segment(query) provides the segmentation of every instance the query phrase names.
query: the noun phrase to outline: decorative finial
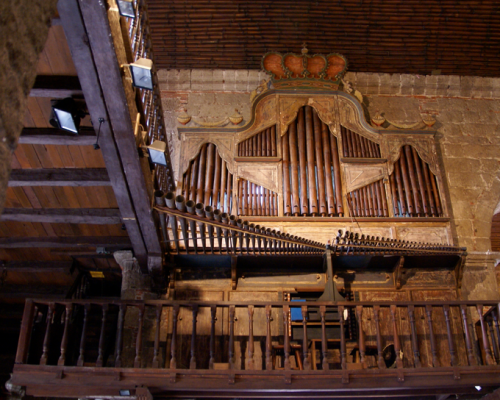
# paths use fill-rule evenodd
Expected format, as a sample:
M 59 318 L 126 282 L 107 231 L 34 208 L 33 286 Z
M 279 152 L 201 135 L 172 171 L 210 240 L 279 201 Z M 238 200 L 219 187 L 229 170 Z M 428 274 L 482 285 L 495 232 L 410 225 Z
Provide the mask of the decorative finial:
M 307 44 L 308 43 L 304 42 L 303 41 L 301 53 L 304 55 L 308 53 Z

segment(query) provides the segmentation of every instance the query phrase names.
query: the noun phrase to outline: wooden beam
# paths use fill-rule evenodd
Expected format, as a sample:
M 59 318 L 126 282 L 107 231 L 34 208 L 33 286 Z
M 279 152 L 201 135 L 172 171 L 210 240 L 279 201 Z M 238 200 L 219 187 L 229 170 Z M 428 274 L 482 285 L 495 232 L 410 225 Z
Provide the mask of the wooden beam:
M 111 31 L 107 8 L 105 3 L 92 0 L 79 0 L 80 7 L 84 23 L 86 27 L 91 51 L 93 55 L 96 68 L 109 117 L 127 181 L 148 254 L 148 271 L 161 269 L 161 261 L 158 265 L 162 252 L 157 230 L 153 217 L 149 195 L 137 150 L 135 134 L 129 107 L 133 104 L 128 101 L 125 91 L 119 62 L 124 52 L 123 46 L 119 49 L 113 40 L 114 36 L 119 44 L 123 33 Z M 111 18 L 120 18 L 118 14 L 109 13 Z M 131 82 L 125 81 L 129 86 Z
M 10 261 L 0 265 L 0 270 L 10 272 L 35 273 L 64 273 L 69 275 L 73 266 L 73 261 Z
M 88 209 L 84 208 L 78 209 L 69 209 L 59 208 L 39 209 L 17 208 L 6 208 L 0 217 L 0 221 L 36 222 L 47 223 L 63 223 L 86 224 L 121 224 L 121 219 L 119 209 L 98 209 L 94 208 Z
M 110 186 L 110 180 L 106 168 L 86 168 L 80 169 L 66 168 L 57 168 L 55 169 L 16 169 L 12 170 L 8 185 L 11 187 L 28 186 Z
M 66 248 L 71 247 L 75 248 L 86 247 L 99 247 L 119 249 L 127 249 L 131 247 L 130 239 L 126 236 L 118 236 L 114 237 L 110 236 L 81 237 L 77 236 L 71 236 L 69 237 L 12 237 L 0 238 L 0 248 Z
M 23 144 L 61 145 L 93 145 L 96 141 L 96 135 L 93 128 L 84 127 L 80 127 L 78 135 L 60 129 L 52 128 L 23 128 L 18 143 Z
M 123 170 L 113 134 L 96 69 L 93 56 L 90 50 L 88 37 L 77 0 L 58 1 L 58 10 L 63 28 L 82 87 L 84 96 L 86 100 L 88 111 L 95 127 L 101 125 L 99 143 L 121 215 L 133 247 L 134 255 L 137 259 L 143 271 L 147 271 L 147 252 L 130 194 L 127 181 Z M 103 123 L 98 122 L 100 118 L 104 119 Z
M 47 97 L 59 99 L 75 96 L 82 96 L 82 89 L 78 77 L 74 76 L 38 75 L 35 80 L 33 88 L 31 89 L 30 96 L 35 97 Z

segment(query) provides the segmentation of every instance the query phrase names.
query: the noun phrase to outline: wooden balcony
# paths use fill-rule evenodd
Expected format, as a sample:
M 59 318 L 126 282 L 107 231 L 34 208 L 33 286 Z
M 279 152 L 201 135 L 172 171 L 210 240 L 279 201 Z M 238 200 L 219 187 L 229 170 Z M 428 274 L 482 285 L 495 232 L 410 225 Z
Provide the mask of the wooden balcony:
M 268 398 L 350 396 L 402 396 L 472 393 L 500 385 L 498 304 L 493 301 L 413 302 L 372 303 L 366 302 L 257 302 L 145 301 L 101 301 L 87 300 L 61 301 L 27 300 L 13 376 L 13 384 L 26 387 L 28 394 L 38 396 L 115 398 L 124 390 L 134 396 L 137 387 L 145 386 L 156 397 L 264 397 Z

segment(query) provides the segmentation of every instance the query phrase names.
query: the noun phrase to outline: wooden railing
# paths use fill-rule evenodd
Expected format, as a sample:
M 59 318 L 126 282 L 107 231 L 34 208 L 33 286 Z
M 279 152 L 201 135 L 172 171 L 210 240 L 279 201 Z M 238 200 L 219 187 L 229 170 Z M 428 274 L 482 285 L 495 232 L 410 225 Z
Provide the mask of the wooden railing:
M 23 320 L 16 360 L 18 364 L 128 368 L 207 369 L 223 366 L 226 370 L 279 369 L 276 358 L 280 358 L 284 370 L 291 370 L 293 357 L 294 373 L 300 374 L 302 370 L 333 369 L 350 370 L 353 363 L 359 368 L 393 369 L 394 374 L 401 377 L 403 373 L 415 373 L 422 368 L 493 365 L 499 362 L 500 332 L 498 326 L 499 304 L 493 301 L 371 302 L 322 303 L 318 302 L 218 302 L 196 301 L 101 301 L 84 300 L 62 301 L 27 300 Z M 478 341 L 470 313 L 478 317 Z
M 157 74 L 155 66 L 150 34 L 149 21 L 147 6 L 145 0 L 134 0 L 133 2 L 135 13 L 135 18 L 124 18 L 126 24 L 121 24 L 123 37 L 129 39 L 125 43 L 127 55 L 131 62 L 134 62 L 141 58 L 147 58 L 153 61 L 152 73 L 153 81 L 153 90 L 136 89 L 136 103 L 142 125 L 146 131 L 145 144 L 149 145 L 155 140 L 160 140 L 167 143 L 167 149 L 166 154 L 168 166 L 155 165 L 155 188 L 161 190 L 174 190 L 175 187 L 168 143 L 163 118 L 163 112 Z

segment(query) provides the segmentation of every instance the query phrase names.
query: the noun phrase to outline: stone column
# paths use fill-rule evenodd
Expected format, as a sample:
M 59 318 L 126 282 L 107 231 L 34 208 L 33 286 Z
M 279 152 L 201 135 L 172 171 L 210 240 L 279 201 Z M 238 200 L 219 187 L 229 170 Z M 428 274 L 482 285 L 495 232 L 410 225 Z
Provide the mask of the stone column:
M 470 252 L 467 256 L 464 268 L 462 283 L 461 298 L 465 300 L 496 300 L 500 299 L 500 295 L 497 283 L 495 268 L 496 264 L 500 261 L 500 252 Z
M 157 299 L 158 295 L 151 290 L 151 277 L 141 272 L 138 262 L 133 256 L 132 251 L 118 251 L 113 254 L 116 261 L 122 269 L 122 279 L 121 300 L 148 300 Z M 124 320 L 122 358 L 122 367 L 133 367 L 136 354 L 136 346 L 138 330 L 139 309 L 135 307 L 128 307 Z M 142 323 L 142 344 L 141 346 L 142 366 L 151 366 L 153 348 L 146 343 L 151 343 L 154 338 L 155 311 L 153 307 L 148 307 L 144 315 Z

